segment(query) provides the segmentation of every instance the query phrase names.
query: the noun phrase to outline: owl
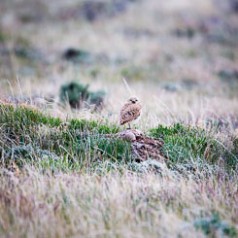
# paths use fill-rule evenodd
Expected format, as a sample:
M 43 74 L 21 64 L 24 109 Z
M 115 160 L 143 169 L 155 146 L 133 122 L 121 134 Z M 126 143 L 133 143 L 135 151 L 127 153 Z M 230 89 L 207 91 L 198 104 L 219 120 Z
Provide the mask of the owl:
M 141 114 L 142 107 L 137 97 L 130 97 L 126 103 L 125 103 L 120 112 L 120 125 L 124 125 L 124 124 L 128 123 L 129 127 L 129 129 L 131 128 L 129 123 L 139 118 Z

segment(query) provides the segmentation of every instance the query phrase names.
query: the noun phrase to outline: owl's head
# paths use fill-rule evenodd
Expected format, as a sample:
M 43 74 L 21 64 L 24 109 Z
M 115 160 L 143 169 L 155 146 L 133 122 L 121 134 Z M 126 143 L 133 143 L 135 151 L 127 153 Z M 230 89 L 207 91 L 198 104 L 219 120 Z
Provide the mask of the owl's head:
M 134 104 L 138 102 L 139 101 L 137 97 L 133 96 L 134 97 L 130 97 L 128 101 L 131 103 L 135 103 Z

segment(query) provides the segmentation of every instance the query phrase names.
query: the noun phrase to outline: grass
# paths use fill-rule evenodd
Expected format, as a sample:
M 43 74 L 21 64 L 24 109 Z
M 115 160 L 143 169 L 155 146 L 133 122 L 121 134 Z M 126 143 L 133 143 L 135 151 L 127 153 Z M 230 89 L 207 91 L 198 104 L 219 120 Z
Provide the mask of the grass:
M 221 157 L 225 158 L 224 161 L 225 166 L 228 170 L 236 170 L 238 165 L 237 146 L 237 139 L 232 140 L 233 146 L 230 150 L 224 147 L 224 145 L 213 137 L 211 132 L 204 130 L 204 129 L 187 126 L 178 123 L 168 127 L 161 125 L 156 128 L 150 130 L 151 135 L 156 138 L 162 138 L 164 142 L 163 152 L 170 158 L 169 162 L 173 164 L 184 164 L 198 161 L 203 164 L 205 163 L 216 164 Z
M 99 178 L 95 173 L 89 174 L 58 173 L 57 175 L 43 174 L 28 166 L 25 172 L 26 176 L 17 178 L 11 175 L 3 177 L 0 187 L 0 201 L 2 205 L 0 209 L 1 216 L 0 227 L 0 235 L 16 234 L 20 237 L 28 236 L 33 232 L 35 236 L 54 237 L 70 237 L 75 236 L 96 237 L 115 236 L 122 237 L 126 235 L 134 237 L 142 237 L 146 236 L 155 237 L 167 235 L 171 236 L 202 235 L 203 231 L 194 224 L 194 220 L 199 219 L 202 213 L 208 216 L 216 210 L 229 226 L 237 222 L 237 204 L 234 199 L 236 191 L 235 186 L 237 180 L 221 180 L 217 183 L 213 183 L 214 176 L 205 181 L 181 180 L 161 178 L 150 174 L 139 176 L 126 172 L 122 174 L 114 173 L 108 173 Z M 49 220 L 54 226 L 49 226 Z
M 103 162 L 109 159 L 117 168 L 117 163 L 127 163 L 132 161 L 131 148 L 129 143 L 117 138 L 113 138 L 113 135 L 119 131 L 118 127 L 114 125 L 111 126 L 94 121 L 71 119 L 65 122 L 58 118 L 46 115 L 34 108 L 27 106 L 22 106 L 14 107 L 3 103 L 0 107 L 1 138 L 0 143 L 1 148 L 0 154 L 6 166 L 13 161 L 21 168 L 26 161 L 30 161 L 36 165 L 40 164 L 40 168 L 44 165 L 53 170 L 59 170 L 61 165 L 63 171 L 84 169 L 84 166 L 95 169 L 98 165 L 99 161 Z M 201 168 L 206 164 L 216 166 L 222 156 L 225 158 L 224 163 L 228 172 L 236 171 L 238 159 L 236 155 L 237 145 L 237 139 L 232 140 L 233 146 L 228 150 L 207 131 L 200 128 L 190 127 L 178 123 L 168 127 L 160 125 L 156 128 L 151 129 L 149 134 L 153 137 L 164 141 L 163 151 L 164 155 L 169 158 L 167 165 L 173 168 L 178 165 L 185 165 L 190 169 L 195 166 Z M 56 168 L 53 168 L 54 164 Z
M 45 115 L 38 110 L 25 106 L 14 107 L 11 105 L 0 105 L 0 117 L 2 139 L 1 142 L 1 155 L 18 161 L 19 158 L 31 158 L 34 162 L 34 156 L 38 159 L 48 157 L 52 159 L 59 157 L 64 161 L 71 161 L 68 166 L 73 166 L 74 162 L 82 163 L 87 160 L 109 159 L 114 162 L 131 160 L 131 151 L 129 143 L 124 141 L 110 136 L 118 132 L 118 127 L 114 125 L 110 126 L 93 121 L 72 119 L 65 122 L 58 118 Z M 220 156 L 226 155 L 226 164 L 228 168 L 235 169 L 237 165 L 236 149 L 236 140 L 234 140 L 234 149 L 229 152 L 222 147 L 211 135 L 203 129 L 185 126 L 178 123 L 169 127 L 160 125 L 156 128 L 150 130 L 150 135 L 158 139 L 162 139 L 164 143 L 163 152 L 169 159 L 169 164 L 191 164 L 196 161 L 206 163 L 216 164 Z
M 160 1 L 156 0 L 138 1 L 115 1 L 115 14 L 110 15 L 107 8 L 99 6 L 111 6 L 111 2 L 85 3 L 87 14 L 93 16 L 99 9 L 99 16 L 89 21 L 85 17 L 81 1 L 65 1 L 55 2 L 22 0 L 18 1 L 0 1 L 1 14 L 0 19 L 0 100 L 10 97 L 14 100 L 29 98 L 34 106 L 0 104 L 0 237 L 209 237 L 236 237 L 238 230 L 237 182 L 238 178 L 238 139 L 237 66 L 238 58 L 235 14 L 231 12 L 228 1 L 225 5 L 218 1 L 207 0 L 193 1 Z M 131 144 L 113 137 L 123 128 L 118 126 L 118 115 L 121 107 L 131 94 L 138 96 L 143 106 L 142 118 L 135 126 L 147 135 L 164 141 L 163 152 L 168 158 L 165 164 L 151 159 L 138 163 L 132 160 Z M 129 85 L 125 87 L 121 78 L 127 79 Z M 80 106 L 82 97 L 87 102 Z M 70 102 L 72 106 L 81 110 L 69 108 Z
M 164 140 L 164 152 L 169 158 L 168 167 L 161 167 L 160 172 L 152 167 L 157 165 L 153 162 L 150 167 L 132 161 L 131 148 L 129 142 L 107 136 L 118 132 L 119 128 L 114 125 L 107 125 L 94 121 L 71 119 L 65 122 L 58 118 L 48 115 L 28 106 L 14 106 L 6 104 L 0 104 L 0 147 L 1 163 L 0 176 L 2 181 L 0 187 L 0 213 L 2 218 L 0 222 L 0 235 L 26 237 L 30 235 L 48 237 L 71 237 L 77 235 L 89 237 L 100 237 L 111 236 L 124 237 L 125 234 L 130 236 L 141 237 L 147 236 L 154 237 L 168 235 L 195 236 L 204 234 L 210 236 L 221 234 L 230 237 L 235 237 L 237 233 L 236 223 L 238 210 L 236 198 L 236 188 L 237 174 L 231 167 L 232 173 L 217 167 L 219 161 L 204 157 L 207 146 L 215 141 L 211 134 L 203 129 L 186 126 L 178 123 L 172 126 L 159 126 L 149 131 L 150 136 Z M 54 229 L 48 225 L 49 221 L 58 229 Z M 200 165 L 193 169 L 195 163 Z
M 156 128 L 151 130 L 150 134 L 156 138 L 162 138 L 165 144 L 164 149 L 165 154 L 170 158 L 171 162 L 176 163 L 184 163 L 192 158 L 199 158 L 203 157 L 206 147 L 210 139 L 205 131 L 205 130 L 187 127 L 178 123 L 174 125 L 169 127 L 160 125 Z
M 66 163 L 71 168 L 80 166 L 75 166 L 75 164 L 91 164 L 88 160 L 93 161 L 107 158 L 114 161 L 123 160 L 131 160 L 130 147 L 128 143 L 119 139 L 113 138 L 107 138 L 107 134 L 118 132 L 118 128 L 114 126 L 110 127 L 94 121 L 79 120 L 73 119 L 65 123 L 63 123 L 60 119 L 45 115 L 35 109 L 22 106 L 16 108 L 10 105 L 1 105 L 0 108 L 2 141 L 0 141 L 1 149 L 0 155 L 5 158 L 5 162 L 9 159 L 15 160 L 18 165 L 22 165 L 22 160 L 26 159 L 37 162 L 42 159 L 59 160 L 61 163 L 55 162 L 56 166 L 62 163 L 64 169 Z

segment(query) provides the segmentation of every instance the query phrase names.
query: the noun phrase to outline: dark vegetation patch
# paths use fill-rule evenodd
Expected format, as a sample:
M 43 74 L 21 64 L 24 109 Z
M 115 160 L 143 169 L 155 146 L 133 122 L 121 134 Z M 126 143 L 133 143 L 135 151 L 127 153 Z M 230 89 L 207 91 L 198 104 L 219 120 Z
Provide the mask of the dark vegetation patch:
M 120 63 L 118 59 L 114 60 L 109 58 L 108 55 L 102 52 L 97 54 L 95 54 L 87 50 L 82 49 L 73 47 L 69 47 L 71 48 L 66 48 L 62 54 L 62 59 L 66 61 L 75 64 L 73 65 L 88 66 L 97 64 L 104 65 L 108 65 L 109 63 L 113 64 L 116 63 Z
M 193 37 L 195 36 L 196 32 L 196 30 L 194 28 L 190 27 L 179 27 L 181 28 L 176 28 L 173 32 L 174 35 L 178 37 L 194 38 Z
M 221 236 L 232 237 L 237 237 L 238 233 L 235 227 L 230 224 L 227 222 L 222 220 L 218 213 L 214 213 L 209 217 L 203 217 L 199 219 L 197 219 L 194 223 L 195 228 L 202 230 L 204 234 L 210 237 L 216 237 L 219 233 Z
M 217 75 L 223 84 L 225 90 L 227 89 L 228 93 L 229 91 L 228 96 L 233 97 L 237 97 L 238 83 L 238 69 L 234 68 L 221 68 L 217 73 Z
M 227 68 L 229 69 L 223 68 L 225 69 L 221 69 L 217 74 L 220 80 L 231 89 L 233 90 L 235 95 L 237 94 L 238 84 L 238 70 L 236 69 L 231 69 Z
M 61 102 L 65 103 L 69 103 L 69 105 L 73 108 L 78 108 L 78 109 L 84 106 L 85 105 L 94 105 L 96 110 L 97 109 L 102 109 L 102 108 L 104 104 L 105 91 L 101 90 L 93 92 L 88 90 L 89 86 L 90 85 L 84 85 L 78 82 L 74 81 L 73 81 L 62 86 L 60 90 L 60 96 Z
M 93 62 L 94 61 L 94 57 L 90 52 L 80 49 L 73 48 L 70 48 L 66 49 L 62 56 L 64 60 L 72 61 L 74 63 L 82 63 L 89 64 Z
M 235 79 L 233 80 L 238 80 L 238 70 L 227 69 L 223 69 L 219 71 L 218 74 L 218 75 L 221 79 L 222 80 L 231 80 Z
M 29 46 L 27 46 L 17 45 L 14 49 L 14 54 L 18 57 L 24 60 L 35 61 L 39 61 L 43 60 L 43 56 L 41 52 L 37 49 L 33 47 Z

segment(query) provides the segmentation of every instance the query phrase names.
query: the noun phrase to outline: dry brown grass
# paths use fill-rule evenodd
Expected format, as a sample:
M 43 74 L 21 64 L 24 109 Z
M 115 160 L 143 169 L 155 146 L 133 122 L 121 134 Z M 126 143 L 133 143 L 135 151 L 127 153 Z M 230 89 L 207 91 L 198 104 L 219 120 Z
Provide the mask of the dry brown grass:
M 28 168 L 26 174 L 16 177 L 12 174 L 2 177 L 5 171 L 1 170 L 0 201 L 0 234 L 10 237 L 110 237 L 161 237 L 190 236 L 203 237 L 202 233 L 194 228 L 194 220 L 198 218 L 211 215 L 213 211 L 219 212 L 224 220 L 231 223 L 237 223 L 238 212 L 237 199 L 237 176 L 232 179 L 217 178 L 213 176 L 207 179 L 196 181 L 192 179 L 177 179 L 169 176 L 164 178 L 154 174 L 137 175 L 126 172 L 122 174 L 110 173 L 102 177 L 94 174 L 64 174 L 60 173 L 54 176 L 49 174 L 42 175 L 33 168 Z

